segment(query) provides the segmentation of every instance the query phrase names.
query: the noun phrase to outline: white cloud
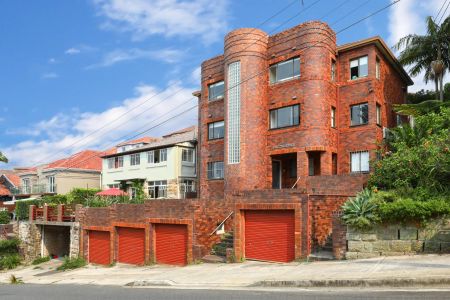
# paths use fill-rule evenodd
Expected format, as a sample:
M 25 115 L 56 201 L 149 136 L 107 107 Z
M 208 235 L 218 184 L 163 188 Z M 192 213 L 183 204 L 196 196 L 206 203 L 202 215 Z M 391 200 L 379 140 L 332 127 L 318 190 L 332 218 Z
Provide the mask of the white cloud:
M 58 61 L 54 58 L 50 58 L 48 61 L 48 63 L 52 64 L 56 64 Z
M 47 72 L 49 73 L 45 73 L 41 75 L 41 79 L 55 79 L 59 77 L 60 76 L 56 73 L 52 72 Z
M 184 52 L 178 50 L 172 49 L 150 50 L 144 50 L 135 48 L 126 50 L 118 49 L 105 54 L 101 62 L 85 67 L 88 69 L 111 66 L 118 63 L 126 61 L 130 61 L 138 59 L 145 59 L 158 60 L 163 61 L 167 63 L 174 63 L 180 61 L 184 55 Z
M 66 50 L 65 53 L 65 54 L 72 55 L 78 54 L 82 51 L 80 49 L 76 48 L 70 48 Z
M 169 37 L 177 36 L 186 37 L 199 37 L 206 43 L 211 43 L 221 39 L 227 27 L 227 18 L 228 0 L 156 0 L 92 0 L 97 8 L 100 15 L 104 16 L 106 20 L 101 27 L 121 31 L 132 32 L 134 39 L 142 39 L 148 36 L 157 34 Z
M 9 130 L 9 134 L 28 135 L 25 141 L 1 148 L 10 160 L 12 166 L 25 165 L 33 165 L 44 160 L 48 162 L 85 149 L 98 149 L 103 150 L 109 148 L 122 140 L 125 135 L 129 138 L 195 105 L 197 101 L 191 94 L 194 89 L 189 87 L 184 87 L 178 82 L 172 82 L 165 90 L 160 90 L 153 86 L 143 85 L 136 87 L 134 96 L 123 100 L 120 104 L 100 112 L 80 112 L 76 111 L 66 114 L 61 113 L 47 119 L 23 128 Z M 158 136 L 168 132 L 196 124 L 197 109 L 196 108 L 143 135 Z M 139 107 L 124 115 L 124 113 L 139 105 Z M 72 146 L 76 142 L 82 139 L 82 141 Z M 106 126 L 97 132 L 92 132 Z M 63 149 L 69 146 L 69 150 Z M 63 153 L 55 154 L 63 150 Z
M 427 1 L 415 0 L 403 0 L 392 6 L 389 12 L 389 18 L 388 29 L 389 33 L 388 42 L 391 46 L 398 42 L 399 39 L 409 34 L 426 34 L 426 27 L 425 20 L 427 16 L 436 16 L 437 13 L 442 4 L 442 0 L 431 0 Z M 427 85 L 423 80 L 423 73 L 413 78 L 414 85 L 408 89 L 411 91 L 417 91 L 421 89 L 429 89 L 434 90 L 434 83 L 430 81 Z M 450 76 L 447 75 L 444 79 L 444 82 L 450 82 Z

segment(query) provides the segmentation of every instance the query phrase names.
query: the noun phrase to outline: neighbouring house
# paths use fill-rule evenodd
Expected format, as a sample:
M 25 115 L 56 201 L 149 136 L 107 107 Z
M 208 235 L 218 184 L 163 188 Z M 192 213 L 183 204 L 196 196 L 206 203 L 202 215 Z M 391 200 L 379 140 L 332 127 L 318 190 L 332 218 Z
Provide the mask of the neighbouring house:
M 30 168 L 18 174 L 20 178 L 20 185 L 14 192 L 15 195 L 19 195 L 38 196 L 48 194 L 52 195 L 57 194 L 65 194 L 76 188 L 100 188 L 101 174 L 101 155 L 103 152 L 91 150 L 85 150 L 65 158 L 54 161 L 50 163 Z
M 132 199 L 136 196 L 136 184 L 142 186 L 146 197 L 151 199 L 166 198 L 184 198 L 187 196 L 195 196 L 196 186 L 196 158 L 197 128 L 193 126 L 163 136 L 160 138 L 155 138 L 147 137 L 122 143 L 116 146 L 113 150 L 109 150 L 107 155 L 102 156 L 103 160 L 102 173 L 102 185 L 103 189 L 112 188 L 120 188 L 128 193 Z
M 20 183 L 20 177 L 16 174 L 21 170 L 0 170 L 0 210 L 8 210 L 12 215 L 15 208 L 14 201 L 12 201 L 16 199 L 14 195 L 14 191 L 19 187 Z

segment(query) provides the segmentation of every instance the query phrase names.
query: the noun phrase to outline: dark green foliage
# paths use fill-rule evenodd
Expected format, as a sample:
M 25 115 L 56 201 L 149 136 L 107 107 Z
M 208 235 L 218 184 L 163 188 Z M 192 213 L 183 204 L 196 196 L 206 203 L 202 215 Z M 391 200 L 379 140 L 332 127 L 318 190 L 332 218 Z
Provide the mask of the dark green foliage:
M 79 268 L 84 266 L 87 264 L 85 260 L 84 259 L 80 257 L 74 258 L 65 257 L 64 260 L 63 264 L 57 268 L 57 270 L 62 271 Z
M 44 256 L 46 257 L 41 257 L 37 258 L 34 260 L 33 260 L 32 264 L 35 265 L 36 265 L 46 262 L 50 261 L 50 256 Z
M 72 204 L 84 204 L 89 201 L 96 197 L 96 193 L 97 193 L 102 190 L 98 189 L 90 189 L 74 188 L 68 195 L 68 201 Z
M 16 218 L 19 220 L 27 220 L 29 217 L 29 206 L 32 205 L 41 206 L 45 203 L 41 200 L 28 200 L 24 201 L 17 201 L 16 204 L 15 213 L 16 211 Z
M 0 224 L 9 224 L 9 223 L 11 219 L 8 211 L 0 211 Z
M 8 240 L 0 240 L 0 256 L 8 254 L 18 253 L 18 248 L 20 241 L 17 239 L 12 239 Z
M 20 255 L 19 257 L 18 250 L 19 240 L 17 239 L 12 239 L 10 240 L 1 240 L 0 243 L 0 270 L 7 269 L 12 269 L 19 265 L 21 260 Z
M 10 254 L 0 257 L 0 270 L 7 269 L 13 269 L 19 265 L 20 265 L 21 259 L 19 255 L 17 254 Z
M 372 196 L 372 191 L 368 189 L 364 189 L 364 190 L 357 194 L 357 196 L 346 201 L 342 207 L 343 214 L 342 219 L 344 223 L 352 227 L 363 230 L 371 228 L 378 220 L 377 212 L 378 206 L 371 200 Z

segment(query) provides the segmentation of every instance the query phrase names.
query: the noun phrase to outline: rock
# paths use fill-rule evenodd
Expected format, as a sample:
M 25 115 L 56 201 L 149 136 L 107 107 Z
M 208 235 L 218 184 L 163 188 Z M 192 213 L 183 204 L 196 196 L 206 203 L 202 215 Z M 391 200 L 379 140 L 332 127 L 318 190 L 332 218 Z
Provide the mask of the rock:
M 393 252 L 411 252 L 411 241 L 398 240 L 396 241 L 390 241 L 390 250 Z
M 405 227 L 407 228 L 400 228 L 400 239 L 403 240 L 417 240 L 418 238 L 418 232 L 417 228 L 409 227 Z

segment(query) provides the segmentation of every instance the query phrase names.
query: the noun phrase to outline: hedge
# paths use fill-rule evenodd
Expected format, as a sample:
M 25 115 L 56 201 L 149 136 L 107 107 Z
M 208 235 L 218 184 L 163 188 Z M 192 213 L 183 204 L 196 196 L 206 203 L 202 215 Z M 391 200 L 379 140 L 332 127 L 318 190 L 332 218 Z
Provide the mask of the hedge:
M 0 211 L 0 224 L 9 224 L 10 220 L 11 219 L 8 211 Z
M 46 202 L 42 200 L 32 200 L 20 201 L 20 200 L 16 202 L 16 209 L 15 207 L 16 218 L 19 220 L 27 220 L 29 217 L 29 207 L 30 205 L 34 205 L 39 206 L 44 204 Z

